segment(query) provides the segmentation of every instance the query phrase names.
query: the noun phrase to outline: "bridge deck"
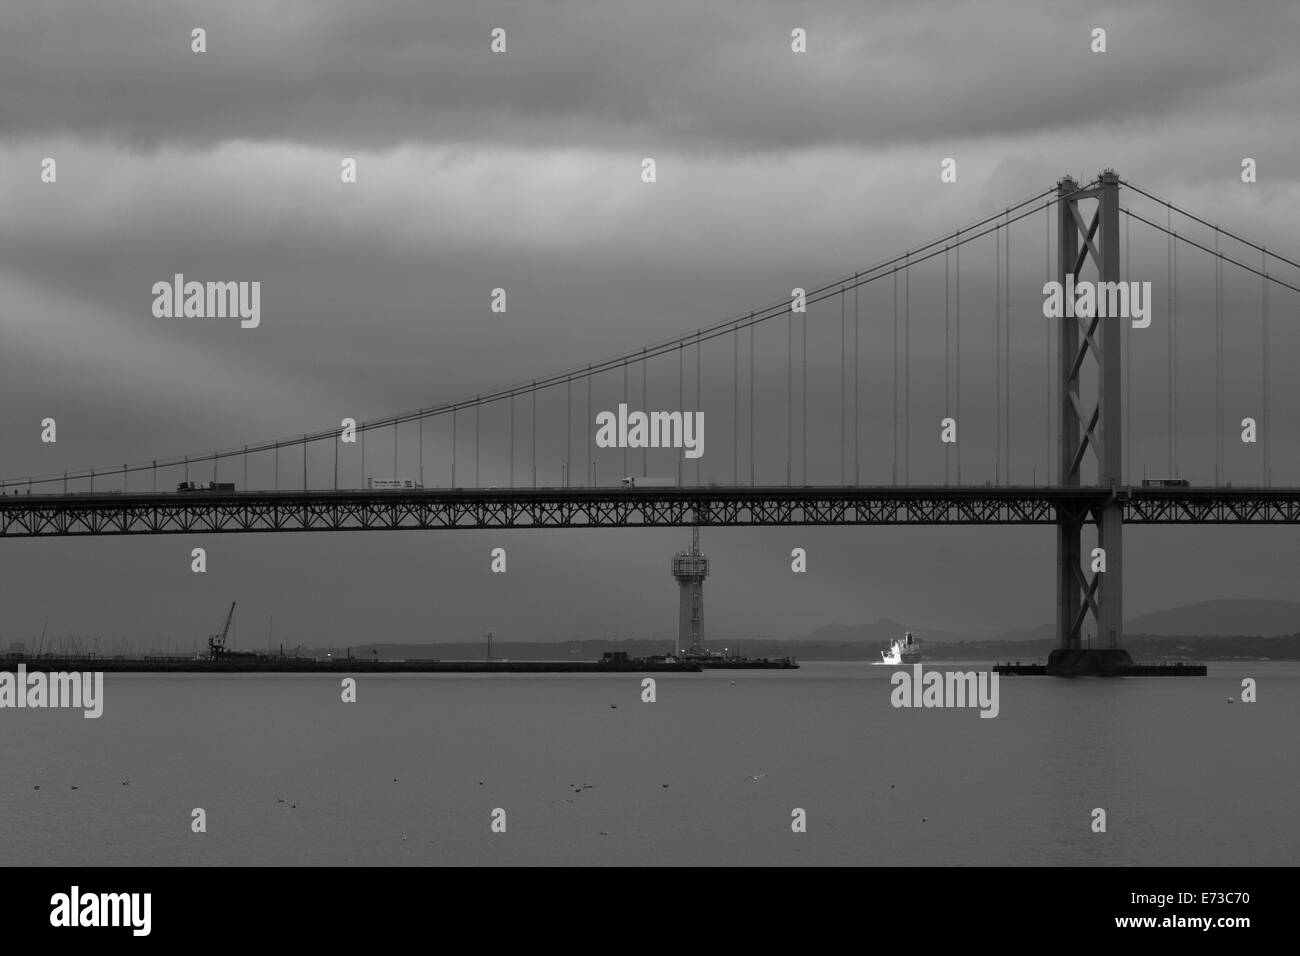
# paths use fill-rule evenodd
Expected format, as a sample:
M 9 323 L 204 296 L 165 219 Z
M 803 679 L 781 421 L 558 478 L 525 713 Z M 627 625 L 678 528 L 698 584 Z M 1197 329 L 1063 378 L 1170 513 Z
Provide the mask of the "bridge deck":
M 1092 518 L 1095 507 L 1110 498 L 1110 490 L 1085 487 L 1002 486 L 805 486 L 747 487 L 689 486 L 668 488 L 541 488 L 431 489 L 412 491 L 339 490 L 160 493 L 100 492 L 0 497 L 0 537 L 430 529 L 722 526 L 955 524 L 1042 525 Z M 1114 494 L 1122 501 L 1124 521 L 1131 524 L 1300 524 L 1300 488 L 1194 487 L 1190 488 L 1119 488 Z

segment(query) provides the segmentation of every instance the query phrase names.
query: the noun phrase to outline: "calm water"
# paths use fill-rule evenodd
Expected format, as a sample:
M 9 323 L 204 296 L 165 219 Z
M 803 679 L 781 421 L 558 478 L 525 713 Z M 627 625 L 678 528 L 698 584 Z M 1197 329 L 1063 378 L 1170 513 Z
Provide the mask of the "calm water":
M 1212 664 L 1208 679 L 1002 679 L 999 717 L 979 720 L 976 710 L 893 709 L 889 703 L 891 667 L 811 662 L 798 671 L 660 675 L 657 704 L 641 704 L 637 675 L 377 675 L 360 678 L 357 704 L 341 704 L 338 679 L 312 675 L 106 675 L 106 713 L 97 721 L 70 711 L 0 710 L 0 861 L 10 864 L 1093 864 L 1294 864 L 1300 861 L 1295 733 L 1300 724 L 1300 664 Z M 1230 705 L 1244 675 L 1258 679 L 1259 703 Z M 1108 833 L 1089 832 L 1092 807 L 1108 810 Z M 208 833 L 190 833 L 190 810 L 206 809 Z M 789 830 L 795 806 L 809 814 L 806 835 Z M 508 833 L 490 833 L 490 813 L 506 809 Z

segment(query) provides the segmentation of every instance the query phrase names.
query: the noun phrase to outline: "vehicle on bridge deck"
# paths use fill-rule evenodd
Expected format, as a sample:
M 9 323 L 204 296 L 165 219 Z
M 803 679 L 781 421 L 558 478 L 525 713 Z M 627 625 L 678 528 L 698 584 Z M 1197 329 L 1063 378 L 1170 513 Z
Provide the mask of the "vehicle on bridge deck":
M 1185 488 L 1190 487 L 1190 483 L 1187 479 L 1177 478 L 1144 478 L 1142 481 L 1142 487 L 1153 488 Z
M 677 487 L 677 481 L 674 477 L 639 477 L 629 476 L 621 479 L 622 486 L 633 488 L 652 488 Z
M 421 481 L 410 479 L 385 479 L 369 478 L 367 485 L 368 490 L 424 490 Z
M 205 486 L 199 482 L 182 482 L 177 485 L 177 493 L 204 492 L 232 492 L 236 489 L 233 482 L 210 482 Z

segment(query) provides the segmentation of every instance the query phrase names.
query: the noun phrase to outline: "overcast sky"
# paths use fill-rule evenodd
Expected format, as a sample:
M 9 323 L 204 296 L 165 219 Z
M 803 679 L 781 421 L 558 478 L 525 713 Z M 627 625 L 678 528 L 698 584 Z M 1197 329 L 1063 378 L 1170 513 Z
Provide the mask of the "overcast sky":
M 1296 256 L 1300 12 L 1294 2 L 974 3 L 127 3 L 0 4 L 0 476 L 11 477 L 185 455 L 321 429 L 490 391 L 675 336 L 853 272 L 1045 189 L 1068 172 L 1086 181 L 1105 166 L 1213 221 Z M 241 643 L 253 644 L 273 613 L 277 642 L 315 644 L 474 638 L 673 637 L 676 595 L 667 564 L 684 531 L 591 531 L 0 540 L 0 645 L 41 630 L 188 642 L 214 629 L 230 600 L 240 601 Z M 882 617 L 960 632 L 1046 623 L 1053 611 L 1054 542 L 1050 529 L 710 529 L 707 625 L 719 638 L 785 636 Z M 1127 614 L 1213 597 L 1292 597 L 1300 539 L 1286 529 L 1128 529 Z M 1041 284 L 1046 271 L 1042 212 L 1013 232 L 1012 467 L 1016 481 L 1042 480 L 1047 461 Z M 1178 471 L 1197 483 L 1214 480 L 1213 272 L 1179 250 Z M 995 455 L 992 245 L 963 252 L 961 451 L 966 482 L 992 480 Z M 1168 470 L 1166 243 L 1134 225 L 1132 277 L 1157 284 L 1154 327 L 1133 344 L 1132 476 Z M 941 259 L 913 272 L 912 479 L 943 481 L 944 282 Z M 1235 275 L 1226 297 L 1227 479 L 1258 482 L 1260 450 L 1237 441 L 1240 417 L 1261 414 L 1260 282 Z M 885 287 L 862 290 L 858 463 L 864 483 L 893 474 L 891 299 Z M 814 308 L 809 321 L 809 481 L 839 481 L 839 305 Z M 1296 294 L 1271 292 L 1273 483 L 1300 485 L 1299 404 L 1288 371 L 1300 357 Z M 193 279 L 261 281 L 262 325 L 154 318 L 150 288 L 178 271 Z M 784 325 L 760 331 L 759 474 L 784 479 Z M 733 469 L 729 346 L 708 370 L 705 477 L 727 482 Z M 486 415 L 485 482 L 503 483 L 503 417 Z M 543 424 L 540 481 L 558 483 L 562 424 Z M 650 390 L 675 407 L 676 362 L 651 367 Z M 445 434 L 427 431 L 429 472 L 445 471 Z M 189 573 L 189 548 L 208 547 L 209 573 Z M 489 574 L 488 551 L 508 548 L 508 574 Z M 808 548 L 809 574 L 790 574 L 789 550 Z M 508 290 L 507 315 L 487 311 L 492 288 Z M 57 418 L 58 444 L 40 443 L 40 420 Z M 340 183 L 341 158 L 357 158 L 358 183 Z M 942 158 L 957 159 L 958 182 L 939 184 Z M 617 403 L 622 381 L 597 386 L 605 408 Z M 1127 193 L 1124 202 L 1163 222 L 1163 211 Z M 1257 160 L 1259 182 L 1241 183 L 1241 158 Z M 1090 52 L 1092 28 L 1107 29 L 1107 53 Z M 790 52 L 793 28 L 807 30 L 807 54 Z M 645 156 L 657 159 L 657 183 L 639 181 Z M 621 472 L 621 453 L 605 453 L 597 471 Z M 57 183 L 41 182 L 42 158 L 57 160 Z M 192 28 L 207 29 L 207 52 L 191 52 Z M 494 27 L 506 30 L 507 52 L 489 52 Z

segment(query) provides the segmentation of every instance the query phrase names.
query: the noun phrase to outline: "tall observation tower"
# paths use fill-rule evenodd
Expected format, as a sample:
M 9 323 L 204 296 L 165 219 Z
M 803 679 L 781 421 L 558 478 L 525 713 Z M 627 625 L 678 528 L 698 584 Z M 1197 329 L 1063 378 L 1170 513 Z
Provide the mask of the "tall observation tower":
M 677 653 L 704 654 L 703 621 L 703 583 L 708 573 L 708 560 L 699 550 L 699 526 L 694 526 L 692 530 L 692 545 L 690 551 L 679 552 L 672 560 L 672 573 L 680 588 L 679 632 Z

